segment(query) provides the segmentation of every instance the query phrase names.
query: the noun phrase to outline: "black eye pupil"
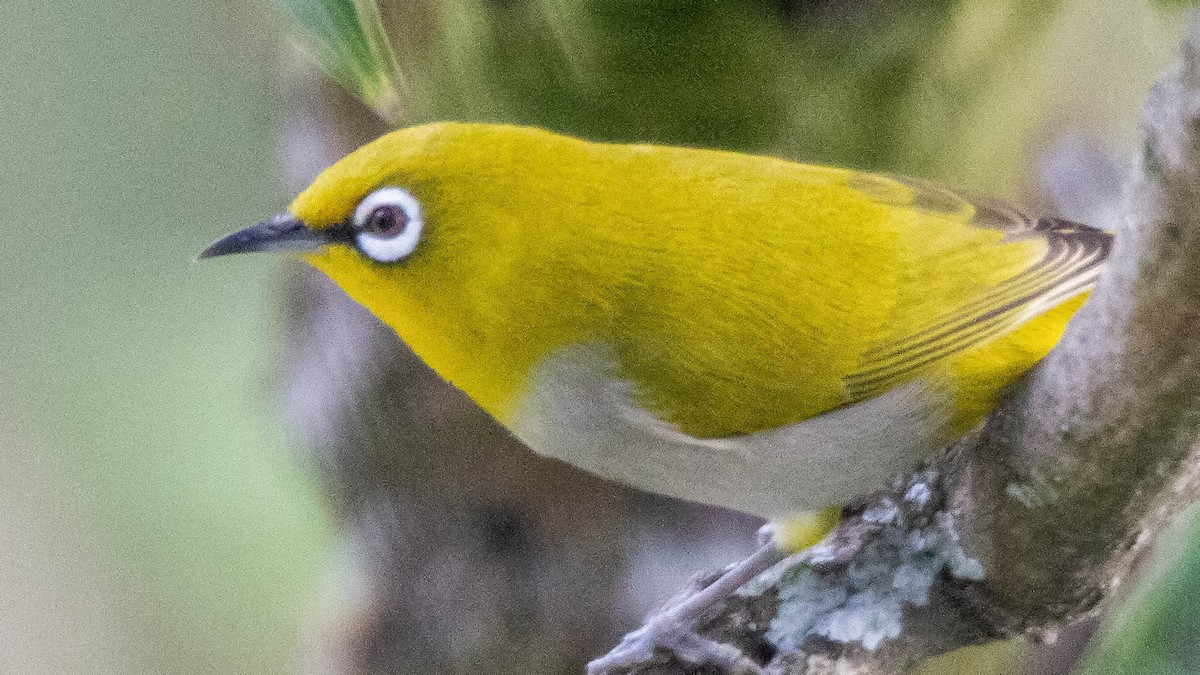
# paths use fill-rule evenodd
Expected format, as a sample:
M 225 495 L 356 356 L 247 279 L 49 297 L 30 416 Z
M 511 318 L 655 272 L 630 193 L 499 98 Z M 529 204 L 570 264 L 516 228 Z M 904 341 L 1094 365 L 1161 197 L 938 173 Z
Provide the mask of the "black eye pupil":
M 408 221 L 407 215 L 401 207 L 394 205 L 380 205 L 373 210 L 363 227 L 363 231 L 382 237 L 395 237 L 404 231 Z

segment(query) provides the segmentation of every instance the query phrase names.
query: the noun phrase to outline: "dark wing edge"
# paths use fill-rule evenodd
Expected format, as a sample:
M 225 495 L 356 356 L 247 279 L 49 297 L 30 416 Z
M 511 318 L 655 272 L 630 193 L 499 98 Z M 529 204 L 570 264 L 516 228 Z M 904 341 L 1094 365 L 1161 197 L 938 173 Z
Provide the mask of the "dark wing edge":
M 873 397 L 909 380 L 915 372 L 935 362 L 1008 333 L 1037 316 L 1093 287 L 1110 253 L 1113 238 L 1109 232 L 1060 218 L 1032 218 L 1020 211 L 1001 203 L 987 200 L 969 200 L 944 187 L 912 179 L 892 179 L 901 181 L 913 189 L 912 208 L 945 214 L 948 207 L 968 202 L 974 206 L 973 224 L 1003 231 L 1009 241 L 1033 237 L 1046 239 L 1048 246 L 1042 259 L 1024 271 L 991 288 L 984 296 L 939 318 L 926 327 L 901 339 L 876 345 L 857 371 L 845 379 L 848 396 L 855 401 Z

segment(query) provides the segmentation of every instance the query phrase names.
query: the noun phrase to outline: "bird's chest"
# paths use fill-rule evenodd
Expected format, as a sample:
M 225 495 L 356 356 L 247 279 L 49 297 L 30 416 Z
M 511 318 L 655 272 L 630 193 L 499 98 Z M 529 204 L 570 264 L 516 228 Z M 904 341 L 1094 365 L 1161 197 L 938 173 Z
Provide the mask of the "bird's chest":
M 882 486 L 888 478 L 939 447 L 952 410 L 947 398 L 919 380 L 870 400 L 839 408 L 797 423 L 726 438 L 697 438 L 686 434 L 636 403 L 635 384 L 613 377 L 619 369 L 612 349 L 593 344 L 563 348 L 538 363 L 509 423 L 511 430 L 534 451 L 569 463 L 599 475 L 643 489 L 690 500 L 724 506 L 770 518 L 841 503 Z

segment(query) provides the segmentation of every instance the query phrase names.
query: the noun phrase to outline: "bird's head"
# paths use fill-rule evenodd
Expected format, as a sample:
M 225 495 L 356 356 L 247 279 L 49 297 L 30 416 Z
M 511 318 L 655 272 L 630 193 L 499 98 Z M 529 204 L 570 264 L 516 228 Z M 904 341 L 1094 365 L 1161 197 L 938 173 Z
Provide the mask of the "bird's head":
M 586 310 L 574 312 L 563 303 L 585 301 L 598 287 L 594 276 L 607 267 L 578 257 L 605 255 L 603 248 L 578 244 L 597 219 L 588 215 L 587 202 L 595 200 L 598 171 L 592 156 L 600 146 L 534 129 L 496 125 L 439 123 L 394 131 L 364 146 L 325 170 L 282 214 L 218 240 L 201 254 L 201 259 L 253 251 L 291 251 L 300 255 L 398 332 L 424 359 L 498 415 L 530 365 L 546 350 L 571 338 L 590 315 Z
M 531 129 L 486 125 L 439 123 L 399 130 L 372 141 L 328 168 L 279 215 L 220 239 L 199 255 L 203 258 L 255 251 L 290 251 L 298 254 L 363 301 L 378 293 L 392 300 L 447 286 L 459 274 L 477 274 L 482 263 L 502 259 L 504 244 L 526 218 L 530 167 L 541 165 L 529 153 L 566 139 Z M 366 301 L 371 310 L 381 309 Z

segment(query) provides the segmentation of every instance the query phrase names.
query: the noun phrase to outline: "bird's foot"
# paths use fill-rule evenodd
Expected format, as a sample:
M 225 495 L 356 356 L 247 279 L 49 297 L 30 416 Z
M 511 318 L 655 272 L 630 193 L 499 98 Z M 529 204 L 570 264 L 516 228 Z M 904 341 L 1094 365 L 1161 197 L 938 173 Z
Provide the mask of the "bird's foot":
M 650 661 L 656 648 L 669 652 L 685 663 L 696 666 L 712 665 L 735 675 L 766 675 L 766 671 L 736 647 L 701 636 L 695 630 L 692 622 L 675 618 L 668 612 L 654 617 L 641 628 L 625 636 L 621 643 L 606 655 L 587 663 L 587 675 L 601 675 L 630 668 Z
M 729 596 L 750 580 L 783 558 L 775 544 L 766 544 L 746 559 L 730 567 L 713 582 L 687 595 L 677 603 L 654 616 L 641 628 L 627 635 L 617 647 L 606 655 L 588 664 L 587 675 L 596 675 L 620 669 L 626 669 L 651 659 L 655 648 L 661 648 L 674 654 L 681 660 L 692 665 L 717 665 L 727 672 L 737 675 L 766 675 L 762 668 L 734 646 L 720 643 L 700 635 L 695 630 L 696 622 L 704 612 Z

